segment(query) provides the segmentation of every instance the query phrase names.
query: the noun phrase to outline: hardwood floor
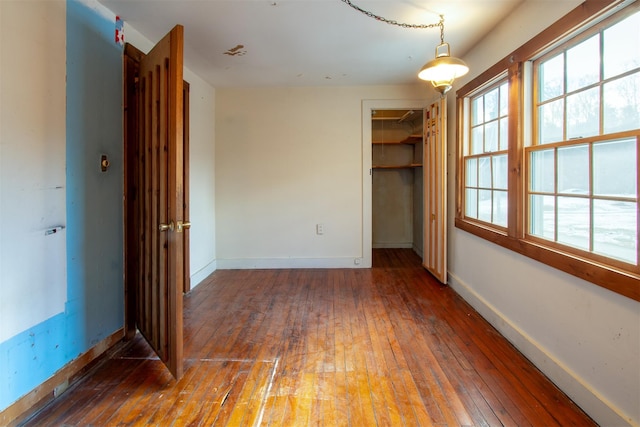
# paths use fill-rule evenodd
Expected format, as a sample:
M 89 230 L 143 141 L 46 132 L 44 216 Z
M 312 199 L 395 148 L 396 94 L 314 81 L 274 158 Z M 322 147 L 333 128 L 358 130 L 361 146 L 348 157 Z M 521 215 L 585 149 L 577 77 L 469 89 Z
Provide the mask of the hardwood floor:
M 121 425 L 320 426 L 529 426 L 596 425 L 469 306 L 450 289 L 437 283 L 420 265 L 420 259 L 410 250 L 374 250 L 374 269 L 299 270 L 218 270 L 184 298 L 185 376 L 176 383 L 139 336 L 127 344 L 56 401 L 27 422 L 26 426 L 102 426 Z

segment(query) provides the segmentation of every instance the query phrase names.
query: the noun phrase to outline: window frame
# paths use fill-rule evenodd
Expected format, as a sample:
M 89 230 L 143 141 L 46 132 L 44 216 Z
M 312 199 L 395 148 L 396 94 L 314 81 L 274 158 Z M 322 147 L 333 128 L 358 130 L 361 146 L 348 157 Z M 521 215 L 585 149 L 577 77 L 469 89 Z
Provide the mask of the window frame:
M 623 263 L 612 262 L 609 258 L 559 245 L 527 234 L 526 209 L 528 208 L 526 182 L 527 166 L 526 151 L 533 141 L 533 120 L 524 120 L 525 117 L 533 118 L 534 95 L 531 90 L 533 76 L 532 61 L 568 40 L 576 40 L 598 23 L 617 12 L 626 1 L 620 0 L 586 0 L 546 29 L 462 87 L 456 93 L 457 142 L 456 203 L 455 226 L 486 240 L 640 302 L 640 265 L 630 269 Z M 469 137 L 470 99 L 503 78 L 506 72 L 509 87 L 508 146 L 508 215 L 506 228 L 465 217 L 464 207 L 465 189 L 465 144 Z M 639 1 L 625 7 L 625 14 L 640 10 Z
M 471 119 L 465 122 L 465 132 L 468 137 L 463 139 L 462 160 L 462 167 L 461 172 L 464 191 L 463 197 L 466 201 L 466 190 L 470 188 L 474 188 L 479 191 L 483 190 L 492 192 L 492 208 L 491 213 L 492 221 L 487 221 L 480 219 L 479 211 L 477 217 L 470 217 L 466 216 L 466 209 L 461 213 L 466 220 L 480 223 L 504 231 L 508 228 L 493 221 L 494 215 L 493 197 L 497 191 L 502 191 L 508 195 L 508 173 L 506 188 L 499 188 L 494 186 L 493 175 L 493 159 L 497 156 L 507 156 L 507 170 L 508 172 L 509 135 L 507 134 L 507 149 L 500 149 L 500 122 L 503 117 L 498 110 L 496 118 L 488 121 L 483 118 L 481 122 L 474 124 Z M 473 137 L 473 128 L 479 125 L 485 126 L 490 121 L 495 121 L 497 124 L 498 140 L 499 145 L 497 149 L 493 151 L 484 151 L 481 153 L 472 153 Z M 467 175 L 466 160 L 473 159 L 479 160 L 484 158 L 489 160 L 491 171 L 490 173 L 492 182 L 490 187 L 483 187 L 479 181 L 478 176 L 475 187 L 467 186 Z M 468 117 L 472 117 L 473 105 L 474 100 L 483 97 L 494 90 L 498 91 L 500 97 L 501 87 L 506 84 L 508 90 L 509 80 L 506 72 L 498 76 L 472 93 L 466 98 L 468 113 Z M 485 145 L 485 139 L 486 135 L 483 131 L 483 148 Z M 509 119 L 509 113 L 506 116 L 507 123 Z M 507 94 L 507 101 L 511 98 Z M 477 173 L 479 174 L 479 161 Z M 508 222 L 508 211 L 507 213 L 507 224 Z

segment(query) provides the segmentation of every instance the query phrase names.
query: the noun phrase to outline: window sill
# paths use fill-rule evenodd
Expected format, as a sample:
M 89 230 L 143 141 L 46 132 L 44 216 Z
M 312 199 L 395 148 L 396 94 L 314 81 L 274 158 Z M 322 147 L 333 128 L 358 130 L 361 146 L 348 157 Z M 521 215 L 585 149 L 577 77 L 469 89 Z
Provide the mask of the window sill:
M 637 301 L 640 301 L 640 274 L 616 268 L 554 249 L 538 243 L 509 236 L 502 232 L 459 218 L 455 218 L 455 226 L 460 229 L 545 264 L 582 279 Z

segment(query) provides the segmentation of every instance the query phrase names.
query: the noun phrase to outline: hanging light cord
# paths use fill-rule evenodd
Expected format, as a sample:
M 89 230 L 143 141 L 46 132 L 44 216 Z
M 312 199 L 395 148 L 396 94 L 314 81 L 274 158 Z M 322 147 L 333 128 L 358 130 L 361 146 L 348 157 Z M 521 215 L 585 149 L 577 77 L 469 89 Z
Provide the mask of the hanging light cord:
M 354 4 L 349 0 L 340 0 L 345 3 L 354 9 L 374 19 L 391 25 L 398 26 L 403 28 L 418 29 L 429 29 L 439 27 L 440 29 L 441 43 L 444 43 L 444 16 L 440 14 L 440 20 L 438 23 L 426 24 L 416 24 L 400 23 L 394 20 L 391 20 L 375 14 L 369 11 L 365 10 Z

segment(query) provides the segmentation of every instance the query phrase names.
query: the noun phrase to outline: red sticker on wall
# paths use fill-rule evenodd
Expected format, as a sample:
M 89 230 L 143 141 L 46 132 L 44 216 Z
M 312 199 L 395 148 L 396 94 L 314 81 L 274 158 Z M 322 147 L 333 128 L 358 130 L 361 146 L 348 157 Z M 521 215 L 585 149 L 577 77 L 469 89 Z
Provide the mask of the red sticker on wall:
M 122 19 L 118 16 L 116 16 L 115 23 L 115 43 L 120 45 L 123 46 L 125 41 L 124 38 L 124 23 Z

